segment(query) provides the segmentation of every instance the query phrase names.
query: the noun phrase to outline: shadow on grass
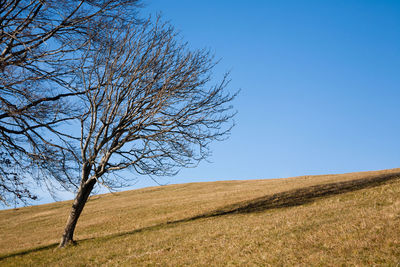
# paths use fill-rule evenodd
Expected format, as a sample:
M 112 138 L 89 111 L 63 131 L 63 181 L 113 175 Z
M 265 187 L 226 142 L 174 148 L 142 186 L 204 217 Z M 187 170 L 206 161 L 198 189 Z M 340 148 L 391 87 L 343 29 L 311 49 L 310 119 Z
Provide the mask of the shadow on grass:
M 261 212 L 267 210 L 301 205 L 313 202 L 318 199 L 325 198 L 336 195 L 377 186 L 392 180 L 400 178 L 400 174 L 391 174 L 381 175 L 377 177 L 370 177 L 347 181 L 311 186 L 287 191 L 261 197 L 227 206 L 218 210 L 198 216 L 198 218 L 207 217 L 220 216 L 235 213 L 244 213 Z
M 388 174 L 347 181 L 311 186 L 303 188 L 291 190 L 261 197 L 223 207 L 219 209 L 204 213 L 196 216 L 167 222 L 151 226 L 120 233 L 113 234 L 108 236 L 100 237 L 100 239 L 106 240 L 151 230 L 156 230 L 170 226 L 174 226 L 178 224 L 208 218 L 234 214 L 241 214 L 257 212 L 261 212 L 272 209 L 276 209 L 301 205 L 313 202 L 319 199 L 326 198 L 331 196 L 377 186 L 396 179 L 400 179 L 400 173 L 396 173 L 394 174 Z M 93 239 L 95 238 L 82 239 L 81 241 Z
M 57 248 L 58 247 L 58 243 L 54 243 L 52 244 L 46 245 L 33 248 L 21 251 L 11 253 L 2 255 L 0 255 L 0 261 L 4 259 L 10 258 L 13 257 L 25 255 L 30 253 L 37 252 L 44 250 Z
M 326 198 L 331 196 L 377 186 L 392 180 L 399 179 L 400 174 L 388 174 L 347 181 L 311 186 L 287 191 L 257 198 L 247 201 L 240 202 L 192 217 L 163 223 L 130 231 L 110 235 L 102 237 L 82 239 L 78 242 L 83 242 L 96 239 L 99 240 L 107 240 L 115 238 L 134 234 L 146 231 L 152 231 L 186 222 L 190 222 L 195 220 L 221 216 L 232 214 L 241 214 L 266 211 L 266 210 L 297 206 L 313 202 L 319 199 Z M 27 254 L 57 247 L 58 243 L 49 245 L 0 256 L 0 260 L 8 258 Z

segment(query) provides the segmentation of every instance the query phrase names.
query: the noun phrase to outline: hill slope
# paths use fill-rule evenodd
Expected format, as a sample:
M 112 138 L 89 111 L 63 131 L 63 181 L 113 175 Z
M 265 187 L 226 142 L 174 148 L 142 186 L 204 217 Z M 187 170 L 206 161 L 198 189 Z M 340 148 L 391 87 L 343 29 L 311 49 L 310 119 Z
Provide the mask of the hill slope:
M 61 250 L 56 248 L 72 201 L 0 211 L 0 265 L 52 265 L 63 266 L 86 265 L 135 265 L 139 264 L 186 265 L 207 265 L 226 264 L 243 265 L 280 264 L 329 265 L 352 264 L 359 265 L 382 264 L 396 265 L 400 262 L 400 169 L 335 175 L 307 176 L 283 179 L 263 180 L 229 181 L 163 186 L 96 196 L 89 201 L 78 224 L 75 236 L 79 241 L 78 245 Z

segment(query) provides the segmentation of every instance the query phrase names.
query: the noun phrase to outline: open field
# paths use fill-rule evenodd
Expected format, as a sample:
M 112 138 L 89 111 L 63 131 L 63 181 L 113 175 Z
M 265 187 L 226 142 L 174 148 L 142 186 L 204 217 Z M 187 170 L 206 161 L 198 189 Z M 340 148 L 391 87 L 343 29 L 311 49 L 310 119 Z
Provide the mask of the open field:
M 78 223 L 75 236 L 79 244 L 63 249 L 56 249 L 72 201 L 0 211 L 0 266 L 43 266 L 152 265 L 178 266 L 183 265 L 305 265 L 400 265 L 400 169 L 380 171 L 333 175 L 307 176 L 283 179 L 234 181 L 173 185 L 95 196 L 88 202 Z

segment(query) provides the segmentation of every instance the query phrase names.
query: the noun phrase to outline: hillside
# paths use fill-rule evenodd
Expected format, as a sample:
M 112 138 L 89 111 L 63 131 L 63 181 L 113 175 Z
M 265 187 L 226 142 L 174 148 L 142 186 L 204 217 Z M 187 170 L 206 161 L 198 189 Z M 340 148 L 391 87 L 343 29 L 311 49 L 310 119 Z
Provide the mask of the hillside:
M 29 265 L 33 266 L 118 265 L 210 265 L 230 264 L 235 265 L 370 265 L 376 264 L 393 265 L 400 264 L 400 169 L 332 175 L 306 176 L 282 179 L 231 181 L 171 185 L 95 196 L 90 199 L 78 223 L 75 235 L 78 245 L 62 249 L 56 249 L 71 205 L 71 201 L 0 211 L 0 265 L 11 266 Z

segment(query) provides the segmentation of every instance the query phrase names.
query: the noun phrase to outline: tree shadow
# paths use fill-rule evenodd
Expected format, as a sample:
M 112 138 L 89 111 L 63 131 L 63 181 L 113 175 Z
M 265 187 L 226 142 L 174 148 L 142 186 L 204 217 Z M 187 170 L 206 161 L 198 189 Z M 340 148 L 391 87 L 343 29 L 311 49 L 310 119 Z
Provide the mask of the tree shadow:
M 347 181 L 332 183 L 318 185 L 301 188 L 278 193 L 272 195 L 268 195 L 239 203 L 233 204 L 206 214 L 197 217 L 208 217 L 219 216 L 236 213 L 245 213 L 260 212 L 271 209 L 275 209 L 302 205 L 313 202 L 319 199 L 354 191 L 377 186 L 392 180 L 400 178 L 400 174 L 391 174 L 381 175 L 378 177 L 370 177 Z
M 58 243 L 52 243 L 52 244 L 41 246 L 24 250 L 15 252 L 9 253 L 2 255 L 0 255 L 0 261 L 5 259 L 14 257 L 19 256 L 25 255 L 30 253 L 37 252 L 44 250 L 57 248 L 58 247 Z
M 313 202 L 319 199 L 325 198 L 336 195 L 368 188 L 374 187 L 388 182 L 400 178 L 400 174 L 397 173 L 393 174 L 387 174 L 359 179 L 341 182 L 331 183 L 300 188 L 261 197 L 250 200 L 237 203 L 223 207 L 219 209 L 215 210 L 191 217 L 167 222 L 120 233 L 113 234 L 101 237 L 97 237 L 81 239 L 77 242 L 85 242 L 90 240 L 99 239 L 107 240 L 115 238 L 134 234 L 146 231 L 152 231 L 167 227 L 175 226 L 181 223 L 190 222 L 195 220 L 234 214 L 242 214 L 258 212 L 262 212 L 268 210 L 297 206 Z M 7 258 L 23 255 L 47 249 L 56 248 L 58 244 L 53 244 L 30 249 L 0 256 L 0 261 Z
M 106 239 L 110 239 L 138 233 L 151 230 L 156 230 L 162 228 L 196 220 L 233 214 L 242 214 L 260 212 L 272 209 L 276 209 L 302 205 L 316 201 L 316 200 L 340 194 L 378 186 L 393 180 L 400 178 L 399 172 L 394 174 L 389 174 L 381 175 L 378 177 L 371 177 L 341 182 L 331 183 L 300 188 L 261 197 L 250 200 L 237 203 L 220 208 L 215 210 L 191 217 L 167 222 L 130 231 L 113 234 L 108 236 L 100 237 Z

